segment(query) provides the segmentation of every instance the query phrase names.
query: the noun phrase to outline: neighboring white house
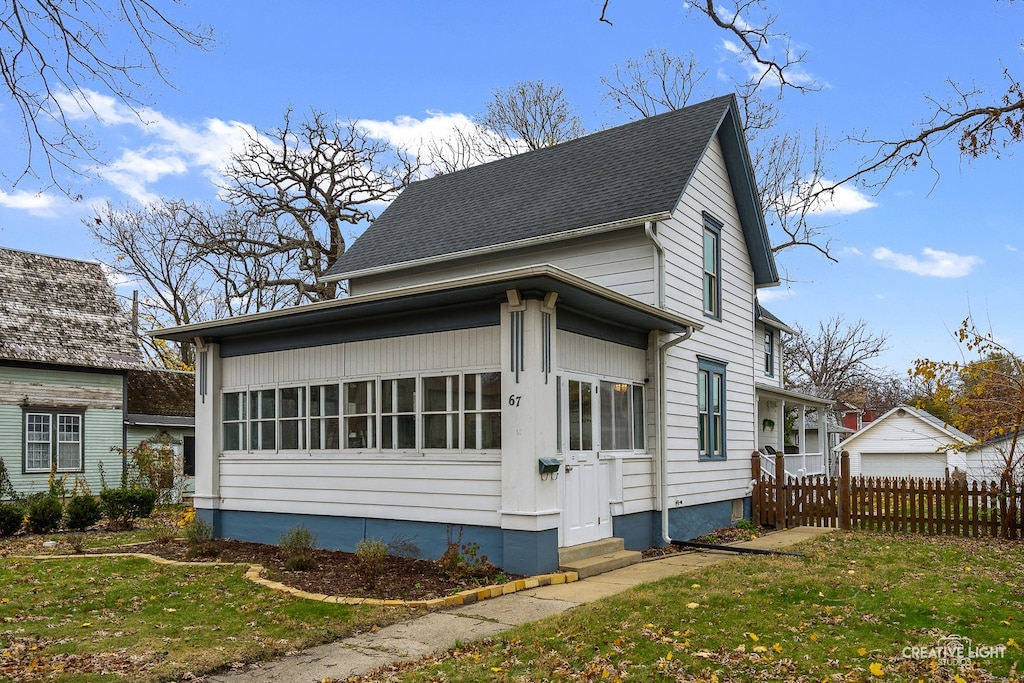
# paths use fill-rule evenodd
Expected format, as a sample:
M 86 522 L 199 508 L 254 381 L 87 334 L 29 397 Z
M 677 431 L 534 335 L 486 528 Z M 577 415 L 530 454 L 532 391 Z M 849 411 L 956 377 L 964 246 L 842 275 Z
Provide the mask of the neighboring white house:
M 788 402 L 825 403 L 782 390 L 777 330 L 754 312 L 756 289 L 779 284 L 735 99 L 727 96 L 604 131 L 559 145 L 411 184 L 332 267 L 326 279 L 349 282 L 349 298 L 163 330 L 159 337 L 197 343 L 195 506 L 220 536 L 275 543 L 283 531 L 303 523 L 324 546 L 352 550 L 362 538 L 412 538 L 425 556 L 437 557 L 458 534 L 507 571 L 535 574 L 558 566 L 558 549 L 616 535 L 634 550 L 699 536 L 749 513 L 750 454 L 762 442 L 762 408 L 772 394 Z M 766 329 L 775 343 L 768 354 Z
M 942 478 L 957 471 L 965 473 L 969 481 L 998 481 L 1001 458 L 992 446 L 980 447 L 976 439 L 923 410 L 905 405 L 899 405 L 868 424 L 834 448 L 837 452 L 845 451 L 849 452 L 851 475 L 873 477 L 911 477 Z

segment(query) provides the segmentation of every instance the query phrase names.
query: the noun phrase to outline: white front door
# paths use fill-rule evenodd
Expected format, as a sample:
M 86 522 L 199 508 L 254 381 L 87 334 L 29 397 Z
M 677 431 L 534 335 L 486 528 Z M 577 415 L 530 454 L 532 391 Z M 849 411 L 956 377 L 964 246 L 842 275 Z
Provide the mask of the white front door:
M 604 484 L 598 457 L 596 439 L 600 432 L 595 423 L 595 416 L 601 415 L 596 405 L 598 399 L 597 382 L 583 379 L 562 379 L 562 394 L 565 398 L 562 410 L 564 465 L 563 470 L 563 546 L 570 546 L 611 537 L 611 524 L 608 486 Z

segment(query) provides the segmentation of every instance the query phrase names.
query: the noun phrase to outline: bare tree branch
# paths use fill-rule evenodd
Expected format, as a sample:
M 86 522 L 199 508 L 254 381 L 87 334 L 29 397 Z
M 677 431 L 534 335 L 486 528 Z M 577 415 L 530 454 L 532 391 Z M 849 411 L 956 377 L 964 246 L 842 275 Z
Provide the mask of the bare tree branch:
M 69 3 L 56 0 L 9 0 L 0 7 L 0 77 L 21 119 L 26 150 L 25 166 L 14 176 L 5 178 L 14 187 L 26 176 L 40 177 L 37 155 L 41 153 L 49 181 L 60 186 L 55 176 L 59 167 L 77 173 L 73 163 L 81 158 L 95 160 L 95 150 L 86 132 L 74 123 L 75 113 L 93 109 L 84 90 L 99 90 L 137 111 L 143 102 L 137 94 L 152 74 L 169 84 L 159 58 L 160 49 L 181 44 L 206 50 L 213 45 L 212 32 L 207 27 L 185 28 L 160 8 L 168 0 L 122 0 L 116 3 L 88 0 Z M 131 37 L 125 41 L 110 34 L 121 30 Z
M 849 325 L 838 315 L 825 322 L 819 322 L 817 331 L 811 333 L 798 325 L 794 326 L 795 334 L 783 336 L 783 356 L 787 387 L 828 399 L 833 399 L 845 392 L 864 384 L 876 381 L 879 373 L 870 363 L 887 348 L 887 337 L 883 334 L 874 334 L 869 330 L 866 322 L 861 319 Z

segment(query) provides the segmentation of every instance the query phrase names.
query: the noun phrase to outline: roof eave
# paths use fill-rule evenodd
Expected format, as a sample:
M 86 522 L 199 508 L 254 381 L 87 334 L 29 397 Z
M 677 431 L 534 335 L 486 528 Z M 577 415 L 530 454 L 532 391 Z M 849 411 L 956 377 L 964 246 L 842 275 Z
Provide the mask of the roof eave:
M 666 211 L 612 222 L 583 227 L 572 230 L 538 236 L 510 242 L 505 242 L 456 252 L 441 254 L 424 258 L 334 274 L 320 277 L 317 281 L 325 283 L 336 282 L 347 279 L 385 274 L 420 267 L 424 267 L 466 258 L 480 257 L 499 252 L 526 248 L 644 225 L 648 221 L 661 221 L 670 218 L 672 214 Z

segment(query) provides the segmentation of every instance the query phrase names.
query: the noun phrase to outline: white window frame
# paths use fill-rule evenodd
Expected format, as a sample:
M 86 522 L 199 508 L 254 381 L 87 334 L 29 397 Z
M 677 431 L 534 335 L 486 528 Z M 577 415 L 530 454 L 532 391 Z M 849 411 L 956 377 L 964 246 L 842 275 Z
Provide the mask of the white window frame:
M 276 452 L 279 447 L 277 416 L 278 412 L 277 399 L 277 387 L 266 387 L 264 388 L 253 388 L 248 391 L 248 400 L 249 446 L 251 451 L 267 451 Z M 273 400 L 273 414 L 269 415 L 264 414 L 264 404 L 262 396 L 268 394 Z M 270 425 L 273 429 L 273 443 L 268 447 L 265 443 L 264 425 Z
M 462 436 L 462 451 L 492 451 L 501 449 L 501 415 L 502 411 L 501 398 L 501 372 L 495 371 L 466 372 L 462 374 L 462 411 L 461 422 L 463 431 Z M 484 407 L 483 402 L 484 394 L 483 390 L 485 377 L 498 377 L 498 388 L 496 404 L 492 407 Z M 497 416 L 497 443 L 493 445 L 484 445 L 484 422 L 493 416 Z M 470 387 L 471 383 L 473 388 L 474 406 L 469 406 Z
M 377 400 L 379 389 L 378 381 L 374 379 L 349 379 L 341 383 L 341 401 L 342 415 L 341 448 L 352 450 L 378 450 L 379 445 L 378 432 L 379 434 L 380 407 Z M 348 387 L 362 385 L 367 386 L 366 411 L 359 411 L 356 403 L 349 400 Z M 358 432 L 354 430 L 354 422 L 365 420 L 366 430 L 366 442 L 364 446 L 352 445 L 352 438 L 358 438 Z
M 245 390 L 239 391 L 225 391 L 222 395 L 222 433 L 222 448 L 226 451 L 239 452 L 248 450 L 249 434 L 248 414 L 249 398 L 249 392 Z M 236 404 L 239 408 L 239 417 L 230 420 L 225 417 L 229 397 L 234 397 Z M 229 426 L 240 438 L 239 448 L 227 448 L 227 437 Z
M 341 449 L 343 442 L 343 434 L 341 426 L 342 396 L 343 387 L 338 383 L 309 384 L 308 393 L 308 406 L 309 417 L 308 421 L 309 451 L 336 450 Z M 328 402 L 327 391 L 332 388 L 336 390 L 335 402 L 337 410 L 333 413 L 325 412 Z M 337 437 L 338 441 L 336 445 L 329 444 L 328 437 L 330 431 L 327 426 L 334 422 L 334 433 Z M 314 403 L 319 406 L 318 411 L 314 413 Z
M 419 418 L 417 392 L 419 388 L 420 378 L 416 375 L 404 375 L 399 377 L 381 378 L 380 383 L 380 403 L 379 407 L 380 433 L 380 449 L 384 451 L 412 451 L 419 449 L 420 433 L 418 428 Z M 400 410 L 403 404 L 398 387 L 398 382 L 412 382 L 413 392 L 411 399 L 412 410 Z M 399 445 L 400 425 L 407 422 L 411 418 L 413 426 L 413 443 L 409 445 Z M 390 387 L 390 405 L 385 405 L 386 387 Z M 385 424 L 389 418 L 391 423 Z
M 419 424 L 420 438 L 423 450 L 459 450 L 461 445 L 462 403 L 462 377 L 460 373 L 439 375 L 428 374 L 420 377 L 420 387 L 421 391 Z M 427 403 L 432 396 L 427 387 L 428 382 L 434 383 L 439 381 L 444 383 L 444 406 L 434 406 L 428 410 Z M 443 445 L 428 445 L 428 436 L 432 436 L 428 427 L 428 422 L 434 424 L 444 424 Z
M 84 413 L 59 410 L 34 409 L 23 412 L 23 456 L 22 465 L 24 474 L 58 472 L 84 472 Z M 34 463 L 30 466 L 30 444 L 46 444 L 46 465 Z M 38 429 L 34 432 L 29 429 L 31 418 L 46 417 L 46 440 L 29 438 L 34 434 L 39 434 Z M 72 422 L 76 428 L 72 431 L 64 430 L 64 423 Z M 71 452 L 72 461 L 68 462 L 68 445 L 74 446 Z M 77 438 L 66 438 L 71 433 Z
M 308 387 L 304 385 L 278 386 L 275 406 L 277 423 L 276 428 L 276 450 L 282 451 L 309 450 L 308 445 Z M 285 401 L 285 392 L 296 392 L 296 415 L 284 415 Z M 285 446 L 285 428 L 291 425 L 296 426 L 296 445 Z

